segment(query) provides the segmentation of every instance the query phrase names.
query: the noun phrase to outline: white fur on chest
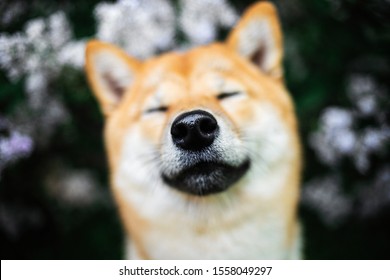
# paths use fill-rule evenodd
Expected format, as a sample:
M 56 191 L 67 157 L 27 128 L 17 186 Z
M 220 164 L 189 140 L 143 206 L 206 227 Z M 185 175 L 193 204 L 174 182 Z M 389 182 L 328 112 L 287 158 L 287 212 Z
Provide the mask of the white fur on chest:
M 255 217 L 246 220 L 241 224 L 230 228 L 210 229 L 205 228 L 205 232 L 199 231 L 196 226 L 192 226 L 187 224 L 173 223 L 170 227 L 159 225 L 159 227 L 149 232 L 144 236 L 146 243 L 146 248 L 151 258 L 156 259 L 282 259 L 289 258 L 284 247 L 283 225 L 276 219 L 267 221 L 256 221 Z
M 254 170 L 244 179 L 246 184 L 244 192 L 236 192 L 218 195 L 213 198 L 201 198 L 195 202 L 185 201 L 182 195 L 164 185 L 156 184 L 152 190 L 145 190 L 145 188 L 135 186 L 131 188 L 125 184 L 120 184 L 121 180 L 117 180 L 117 186 L 121 195 L 136 209 L 141 218 L 149 222 L 150 226 L 146 232 L 142 232 L 142 244 L 149 257 L 155 259 L 289 259 L 292 253 L 286 246 L 287 235 L 286 218 L 283 211 L 273 202 L 265 200 L 260 186 L 252 187 L 250 183 L 258 185 L 259 180 L 267 188 L 280 192 L 284 190 L 279 186 L 287 170 L 282 168 L 279 174 L 268 174 L 261 178 L 255 176 L 256 170 Z M 137 254 L 132 247 L 130 257 L 137 258 Z

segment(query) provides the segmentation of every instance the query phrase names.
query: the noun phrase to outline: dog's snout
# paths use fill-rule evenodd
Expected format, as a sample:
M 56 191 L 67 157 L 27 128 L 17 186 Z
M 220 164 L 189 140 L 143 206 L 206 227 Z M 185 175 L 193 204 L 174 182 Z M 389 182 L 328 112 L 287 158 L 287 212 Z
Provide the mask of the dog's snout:
M 217 121 L 211 114 L 205 111 L 201 110 L 195 110 L 193 111 L 187 112 L 180 115 L 176 118 L 172 124 L 171 129 L 171 133 L 172 139 L 175 145 L 185 150 L 190 150 L 195 151 L 200 150 L 207 147 L 211 145 L 217 136 L 219 129 Z

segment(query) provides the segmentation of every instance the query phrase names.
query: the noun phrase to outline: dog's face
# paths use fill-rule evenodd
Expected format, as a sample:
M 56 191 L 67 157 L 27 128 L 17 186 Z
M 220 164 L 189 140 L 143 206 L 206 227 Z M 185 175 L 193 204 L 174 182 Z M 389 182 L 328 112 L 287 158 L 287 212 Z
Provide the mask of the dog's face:
M 298 146 L 293 106 L 283 84 L 282 69 L 282 46 L 280 30 L 274 8 L 269 3 L 260 3 L 250 9 L 231 34 L 226 42 L 200 47 L 184 53 L 170 53 L 142 62 L 135 60 L 111 45 L 95 41 L 88 44 L 86 68 L 89 80 L 106 116 L 105 139 L 113 184 L 147 194 L 153 193 L 157 189 L 163 189 L 190 197 L 214 195 L 241 187 L 240 182 L 246 182 L 246 186 L 261 174 L 266 174 L 284 163 L 292 164 L 298 157 Z

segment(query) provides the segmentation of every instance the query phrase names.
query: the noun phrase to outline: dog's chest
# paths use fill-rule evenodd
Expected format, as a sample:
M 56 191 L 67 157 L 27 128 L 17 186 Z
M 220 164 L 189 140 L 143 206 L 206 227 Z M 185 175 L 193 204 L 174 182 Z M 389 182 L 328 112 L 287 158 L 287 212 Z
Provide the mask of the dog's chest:
M 121 198 L 123 204 L 131 205 L 136 215 L 146 223 L 141 225 L 131 217 L 125 218 L 124 223 L 133 223 L 130 227 L 136 234 L 132 238 L 128 257 L 133 258 L 172 259 L 285 259 L 297 254 L 292 252 L 288 240 L 288 219 L 282 207 L 283 203 L 278 198 L 284 189 L 285 169 L 279 168 L 277 174 L 271 173 L 262 179 L 264 187 L 259 186 L 250 174 L 245 182 L 245 192 L 240 196 L 219 196 L 215 199 L 205 198 L 197 203 L 188 203 L 165 186 L 156 184 L 151 188 L 143 187 L 142 180 L 137 181 L 142 184 L 129 184 L 128 172 L 121 172 L 122 176 L 117 176 L 115 191 L 117 196 Z M 150 178 L 150 174 L 139 174 L 139 178 Z M 127 211 L 123 206 L 121 211 Z M 137 247 L 142 251 L 137 253 Z
M 204 208 L 194 207 L 190 205 L 186 206 L 161 193 L 147 196 L 142 192 L 138 194 L 133 190 L 130 195 L 122 192 L 122 195 L 127 196 L 136 208 L 139 215 L 149 224 L 142 229 L 136 223 L 132 226 L 138 232 L 134 242 L 130 241 L 129 258 L 140 258 L 145 257 L 155 259 L 281 259 L 290 258 L 286 242 L 287 238 L 287 222 L 280 211 L 267 211 L 260 206 L 255 206 L 252 202 L 245 205 L 230 205 L 226 208 L 222 205 L 209 207 L 204 204 Z M 142 249 L 144 256 L 137 251 L 137 246 Z
M 143 235 L 144 247 L 150 258 L 157 259 L 269 259 L 286 258 L 285 238 L 283 226 L 277 218 L 270 221 L 258 221 L 254 218 L 248 218 L 245 222 L 229 225 L 223 225 L 219 228 L 214 228 L 199 224 L 196 226 L 185 224 L 180 225 L 180 221 L 170 227 L 165 227 L 158 225 Z

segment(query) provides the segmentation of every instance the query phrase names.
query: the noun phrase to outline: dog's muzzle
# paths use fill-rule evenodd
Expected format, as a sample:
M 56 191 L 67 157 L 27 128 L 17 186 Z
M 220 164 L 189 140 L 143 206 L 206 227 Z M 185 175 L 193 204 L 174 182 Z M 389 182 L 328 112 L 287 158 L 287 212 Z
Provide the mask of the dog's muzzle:
M 218 193 L 226 190 L 243 176 L 249 168 L 250 164 L 249 158 L 238 165 L 232 165 L 224 161 L 218 151 L 213 144 L 221 131 L 217 121 L 213 115 L 203 110 L 194 110 L 180 115 L 173 121 L 170 132 L 172 141 L 181 154 L 190 164 L 174 175 L 161 174 L 164 182 L 175 189 L 194 195 L 208 195 Z

